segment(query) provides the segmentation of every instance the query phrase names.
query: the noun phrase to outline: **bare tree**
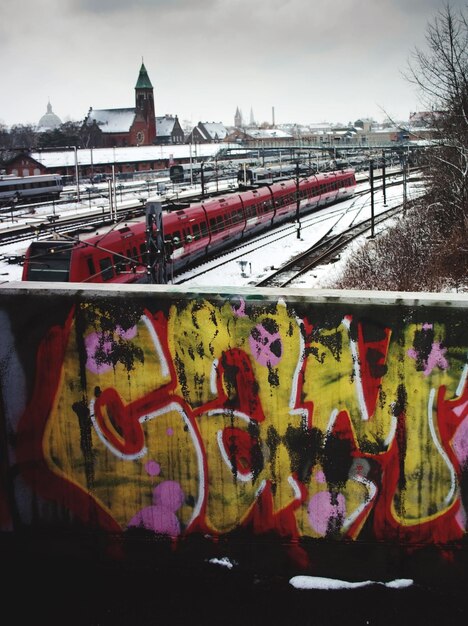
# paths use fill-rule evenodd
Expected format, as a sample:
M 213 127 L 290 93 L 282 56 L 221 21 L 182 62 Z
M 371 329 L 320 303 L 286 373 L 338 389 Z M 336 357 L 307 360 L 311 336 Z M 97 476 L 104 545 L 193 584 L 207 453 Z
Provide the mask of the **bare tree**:
M 431 107 L 444 111 L 450 111 L 455 103 L 461 102 L 466 95 L 468 82 L 468 29 L 466 17 L 462 11 L 455 14 L 448 3 L 437 15 L 433 23 L 428 25 L 426 35 L 427 51 L 416 48 L 409 63 L 408 79 L 418 86 L 427 104 Z M 467 118 L 465 109 L 465 123 Z
M 433 124 L 437 131 L 438 147 L 429 152 L 429 185 L 432 205 L 439 208 L 439 218 L 451 228 L 455 222 L 465 230 L 468 226 L 466 219 L 468 212 L 468 24 L 466 14 L 461 10 L 455 13 L 448 3 L 444 8 L 440 10 L 433 23 L 428 25 L 426 37 L 427 51 L 416 49 L 409 64 L 408 79 L 418 86 L 426 103 L 433 112 Z
M 419 88 L 428 110 L 432 112 L 432 124 L 436 131 L 436 140 L 426 152 L 428 194 L 395 227 L 364 246 L 351 257 L 343 274 L 333 286 L 341 288 L 417 291 L 438 291 L 442 289 L 467 289 L 468 248 L 466 244 L 468 231 L 468 21 L 463 9 L 456 12 L 447 4 L 427 27 L 426 48 L 414 50 L 406 77 Z

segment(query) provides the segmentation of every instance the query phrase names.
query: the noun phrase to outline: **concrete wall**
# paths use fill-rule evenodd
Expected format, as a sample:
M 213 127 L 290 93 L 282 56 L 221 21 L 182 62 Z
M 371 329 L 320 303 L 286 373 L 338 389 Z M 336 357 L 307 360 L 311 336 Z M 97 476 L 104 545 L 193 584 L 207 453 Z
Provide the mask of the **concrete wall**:
M 206 290 L 201 293 L 174 287 L 102 287 L 8 284 L 0 289 L 0 414 L 1 434 L 0 529 L 7 532 L 53 528 L 69 531 L 79 528 L 126 534 L 137 528 L 177 539 L 191 535 L 225 538 L 244 530 L 252 540 L 268 536 L 297 547 L 307 560 L 308 542 L 396 543 L 400 546 L 434 545 L 443 550 L 464 543 L 467 529 L 468 475 L 467 297 L 456 294 L 405 294 L 295 290 Z

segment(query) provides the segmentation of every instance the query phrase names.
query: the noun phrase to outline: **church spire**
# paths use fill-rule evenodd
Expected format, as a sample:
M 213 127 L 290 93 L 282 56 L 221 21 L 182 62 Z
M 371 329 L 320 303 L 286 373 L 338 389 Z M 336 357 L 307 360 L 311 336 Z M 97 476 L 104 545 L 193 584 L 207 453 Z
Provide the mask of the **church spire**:
M 136 117 L 132 128 L 133 128 L 137 145 L 152 145 L 156 136 L 156 126 L 155 109 L 153 88 L 142 58 L 142 62 L 137 82 L 135 88 L 135 111 Z
M 234 125 L 236 128 L 240 128 L 243 125 L 242 114 L 239 108 L 237 106 L 234 118 Z
M 142 59 L 142 62 L 137 82 L 135 89 L 152 89 L 153 87 Z

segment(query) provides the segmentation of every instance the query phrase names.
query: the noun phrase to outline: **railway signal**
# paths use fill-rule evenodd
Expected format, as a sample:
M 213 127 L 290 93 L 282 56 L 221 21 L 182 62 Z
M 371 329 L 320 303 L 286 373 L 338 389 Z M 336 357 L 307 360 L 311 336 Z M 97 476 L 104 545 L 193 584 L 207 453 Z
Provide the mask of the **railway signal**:
M 161 202 L 148 202 L 146 206 L 146 237 L 147 259 L 147 273 L 149 281 L 154 284 L 167 284 L 166 267 L 166 260 L 163 225 L 162 210 L 162 206 Z

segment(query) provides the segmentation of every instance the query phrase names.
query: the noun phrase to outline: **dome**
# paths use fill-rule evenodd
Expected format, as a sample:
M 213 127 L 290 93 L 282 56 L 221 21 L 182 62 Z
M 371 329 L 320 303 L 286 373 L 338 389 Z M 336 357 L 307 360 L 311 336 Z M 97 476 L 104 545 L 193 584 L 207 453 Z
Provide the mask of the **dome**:
M 38 123 L 38 128 L 45 130 L 51 130 L 56 128 L 62 125 L 61 119 L 54 113 L 53 114 L 51 103 L 50 105 L 50 101 L 47 106 L 47 111 L 40 119 Z

